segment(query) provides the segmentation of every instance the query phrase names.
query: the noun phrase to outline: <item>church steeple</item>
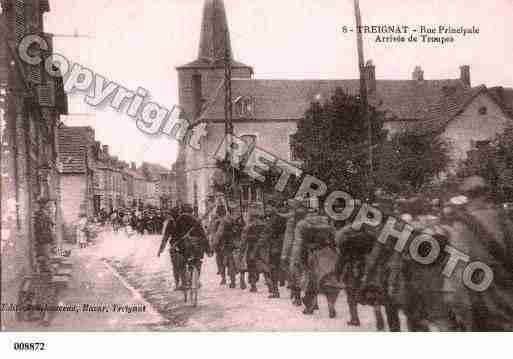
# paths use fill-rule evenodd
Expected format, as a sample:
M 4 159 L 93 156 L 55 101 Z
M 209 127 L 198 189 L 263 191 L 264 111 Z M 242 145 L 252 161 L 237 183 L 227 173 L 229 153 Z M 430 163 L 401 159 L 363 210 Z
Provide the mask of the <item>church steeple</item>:
M 223 61 L 226 55 L 227 50 L 232 60 L 232 53 L 229 30 L 225 8 L 223 0 L 206 0 L 204 4 L 199 50 L 198 59 L 216 62 Z
M 252 67 L 244 64 L 235 60 L 233 55 L 230 38 L 227 16 L 223 0 L 205 0 L 204 4 L 198 55 L 197 59 L 183 66 L 177 67 L 178 70 L 196 68 L 208 69 L 217 68 L 223 68 L 226 55 L 228 53 L 234 70 L 241 69 L 242 73 L 235 71 L 234 76 L 241 77 L 250 77 L 253 73 Z M 249 71 L 249 75 L 245 74 Z

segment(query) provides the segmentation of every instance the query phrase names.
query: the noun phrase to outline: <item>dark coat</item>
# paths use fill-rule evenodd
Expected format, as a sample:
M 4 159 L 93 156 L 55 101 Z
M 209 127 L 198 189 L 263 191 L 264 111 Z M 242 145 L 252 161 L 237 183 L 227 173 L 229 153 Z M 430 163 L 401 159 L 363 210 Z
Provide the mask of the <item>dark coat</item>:
M 469 255 L 471 261 L 480 261 L 487 264 L 493 270 L 494 278 L 489 288 L 481 292 L 473 291 L 460 284 L 461 280 L 451 282 L 452 286 L 445 286 L 445 290 L 454 290 L 453 302 L 449 304 L 453 307 L 458 308 L 463 306 L 470 307 L 471 311 L 472 327 L 468 329 L 483 331 L 513 330 L 513 225 L 504 211 L 491 204 L 481 203 L 471 204 L 453 212 L 451 219 L 453 223 L 449 242 L 452 246 Z
M 34 231 L 36 239 L 39 244 L 51 244 L 53 241 L 53 232 L 52 228 L 54 224 L 50 217 L 43 211 L 38 211 L 35 213 L 34 224 Z

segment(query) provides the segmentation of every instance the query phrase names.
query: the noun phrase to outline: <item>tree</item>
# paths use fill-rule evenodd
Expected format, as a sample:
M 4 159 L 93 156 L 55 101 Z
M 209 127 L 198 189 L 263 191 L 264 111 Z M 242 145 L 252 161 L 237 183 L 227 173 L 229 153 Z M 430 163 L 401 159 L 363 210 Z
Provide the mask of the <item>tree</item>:
M 481 146 L 469 152 L 468 157 L 462 164 L 459 174 L 460 178 L 471 175 L 479 175 L 486 179 L 491 186 L 494 193 L 499 201 L 505 201 L 509 202 L 513 201 L 513 125 L 509 125 L 503 132 L 499 134 L 489 143 Z
M 379 153 L 377 175 L 376 180 L 378 185 L 391 192 L 398 193 L 411 191 L 416 192 L 420 191 L 423 187 L 430 183 L 439 175 L 446 170 L 450 161 L 449 150 L 449 144 L 442 138 L 438 136 L 423 134 L 413 130 L 403 132 L 399 132 L 395 134 L 388 140 L 384 143 Z
M 372 124 L 372 141 L 374 145 L 382 143 L 386 136 L 386 132 L 383 128 L 384 118 L 383 114 L 371 107 L 363 108 L 361 101 L 358 97 L 347 95 L 342 89 L 337 88 L 333 96 L 324 103 L 314 102 L 307 111 L 303 120 L 298 123 L 298 130 L 294 137 L 297 154 L 303 162 L 305 171 L 322 180 L 332 188 L 345 189 L 354 195 L 364 197 L 367 193 L 367 187 L 369 171 L 369 161 L 368 124 L 366 117 L 366 111 Z M 375 153 L 379 145 L 372 149 Z

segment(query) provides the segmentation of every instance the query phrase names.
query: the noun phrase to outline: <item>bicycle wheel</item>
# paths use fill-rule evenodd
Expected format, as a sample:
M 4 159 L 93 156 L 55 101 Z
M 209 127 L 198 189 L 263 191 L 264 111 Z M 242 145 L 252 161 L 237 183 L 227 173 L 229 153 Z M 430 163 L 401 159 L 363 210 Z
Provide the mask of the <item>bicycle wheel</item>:
M 191 284 L 191 299 L 193 307 L 196 307 L 198 302 L 199 282 L 199 272 L 198 270 L 194 265 L 192 269 Z
M 191 279 L 191 272 L 189 266 L 187 265 L 185 269 L 184 278 L 184 283 L 182 283 L 183 287 L 184 297 L 184 302 L 187 303 L 189 297 L 189 293 L 191 286 L 190 287 Z

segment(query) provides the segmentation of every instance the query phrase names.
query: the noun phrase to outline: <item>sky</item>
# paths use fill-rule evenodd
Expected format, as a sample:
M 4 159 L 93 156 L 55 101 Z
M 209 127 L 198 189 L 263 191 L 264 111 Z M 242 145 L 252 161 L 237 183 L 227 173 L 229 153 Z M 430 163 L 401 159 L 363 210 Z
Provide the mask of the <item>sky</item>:
M 169 108 L 178 103 L 178 83 L 175 67 L 196 59 L 198 51 L 203 0 L 50 0 L 51 10 L 45 17 L 46 31 L 57 35 L 54 39 L 55 51 L 130 89 L 141 87 L 148 89 L 154 101 Z M 415 66 L 422 66 L 426 79 L 458 78 L 460 65 L 471 65 L 472 86 L 480 85 L 513 87 L 513 48 L 511 40 L 513 33 L 513 0 L 387 0 L 360 0 L 364 25 L 424 25 L 431 26 L 448 25 L 480 28 L 480 35 L 455 38 L 456 42 L 444 45 L 411 43 L 378 44 L 370 34 L 364 37 L 365 59 L 374 61 L 377 79 L 409 79 Z M 340 28 L 354 25 L 353 0 L 225 0 L 233 50 L 236 59 L 254 67 L 255 78 L 296 79 L 334 79 L 357 78 L 358 70 L 356 51 L 356 39 L 354 33 L 344 34 Z M 177 144 L 167 137 L 149 137 L 138 130 L 134 121 L 125 115 L 106 109 L 94 109 L 83 102 L 83 93 L 69 97 L 71 115 L 64 122 L 70 125 L 91 125 L 95 130 L 97 139 L 110 146 L 111 153 L 128 162 L 151 161 L 168 167 L 176 160 Z M 90 37 L 65 37 L 76 33 Z

